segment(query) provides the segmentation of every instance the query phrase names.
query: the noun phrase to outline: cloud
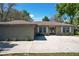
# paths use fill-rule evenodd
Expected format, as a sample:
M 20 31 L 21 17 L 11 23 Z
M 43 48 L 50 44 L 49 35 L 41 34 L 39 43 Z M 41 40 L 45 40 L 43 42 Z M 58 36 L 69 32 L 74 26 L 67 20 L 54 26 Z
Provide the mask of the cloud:
M 30 14 L 30 17 L 33 18 L 35 16 L 32 14 Z

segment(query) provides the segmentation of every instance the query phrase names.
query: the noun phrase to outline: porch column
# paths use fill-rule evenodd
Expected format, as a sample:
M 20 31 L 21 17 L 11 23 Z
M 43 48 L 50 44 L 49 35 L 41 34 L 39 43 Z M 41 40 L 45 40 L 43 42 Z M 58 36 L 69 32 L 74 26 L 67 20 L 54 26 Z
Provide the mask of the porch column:
M 63 33 L 63 27 L 61 27 L 61 33 Z
M 70 34 L 72 29 L 70 26 L 69 29 Z
M 37 32 L 39 32 L 39 27 L 37 27 Z
M 46 27 L 46 33 L 49 34 L 48 31 L 49 33 L 48 27 Z

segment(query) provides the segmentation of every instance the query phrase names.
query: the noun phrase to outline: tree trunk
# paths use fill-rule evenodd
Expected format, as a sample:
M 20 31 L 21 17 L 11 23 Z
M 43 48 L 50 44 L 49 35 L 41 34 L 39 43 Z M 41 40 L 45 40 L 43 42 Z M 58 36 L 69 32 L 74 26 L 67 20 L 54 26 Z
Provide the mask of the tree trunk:
M 0 3 L 1 7 L 0 5 L 1 9 L 1 15 L 0 13 L 1 17 L 1 22 L 3 20 L 4 14 L 3 16 L 4 12 L 4 9 L 3 11 L 4 4 L 2 3 L 1 5 Z
M 9 14 L 11 9 L 15 4 L 13 3 L 14 4 L 9 4 L 8 6 L 8 10 L 3 21 L 7 21 L 7 18 Z

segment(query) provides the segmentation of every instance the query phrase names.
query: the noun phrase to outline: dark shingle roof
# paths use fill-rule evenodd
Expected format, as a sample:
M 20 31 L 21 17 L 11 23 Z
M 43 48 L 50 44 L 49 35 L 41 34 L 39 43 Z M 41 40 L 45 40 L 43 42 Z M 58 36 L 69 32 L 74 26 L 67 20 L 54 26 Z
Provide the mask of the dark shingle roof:
M 26 24 L 31 25 L 35 25 L 48 26 L 72 26 L 74 25 L 63 23 L 57 22 L 53 21 L 55 22 L 51 21 L 35 21 L 31 22 L 23 20 L 12 20 L 14 21 L 4 22 L 0 22 L 0 25 L 8 25 L 6 24 L 10 25 L 17 24 L 15 25 L 20 24 Z
M 33 25 L 34 23 L 28 21 L 22 20 L 12 20 L 14 21 L 4 22 L 0 22 L 0 24 L 5 24 L 3 25 L 8 24 L 13 24 L 11 25 L 16 24 L 29 24 Z
M 63 23 L 52 21 L 37 21 L 32 23 L 35 23 L 33 24 L 42 25 L 53 26 L 74 26 L 70 24 Z

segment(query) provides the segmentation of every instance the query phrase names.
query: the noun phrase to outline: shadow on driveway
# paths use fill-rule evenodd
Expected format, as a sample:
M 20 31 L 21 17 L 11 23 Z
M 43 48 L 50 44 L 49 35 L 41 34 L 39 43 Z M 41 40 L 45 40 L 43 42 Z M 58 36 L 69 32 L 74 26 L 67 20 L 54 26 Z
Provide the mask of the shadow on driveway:
M 11 48 L 12 48 L 18 44 L 11 44 L 10 42 L 4 41 L 0 41 L 0 52 L 3 51 L 7 51 Z
M 38 35 L 40 36 L 35 36 L 35 39 L 33 40 L 43 41 L 47 40 L 44 35 Z

